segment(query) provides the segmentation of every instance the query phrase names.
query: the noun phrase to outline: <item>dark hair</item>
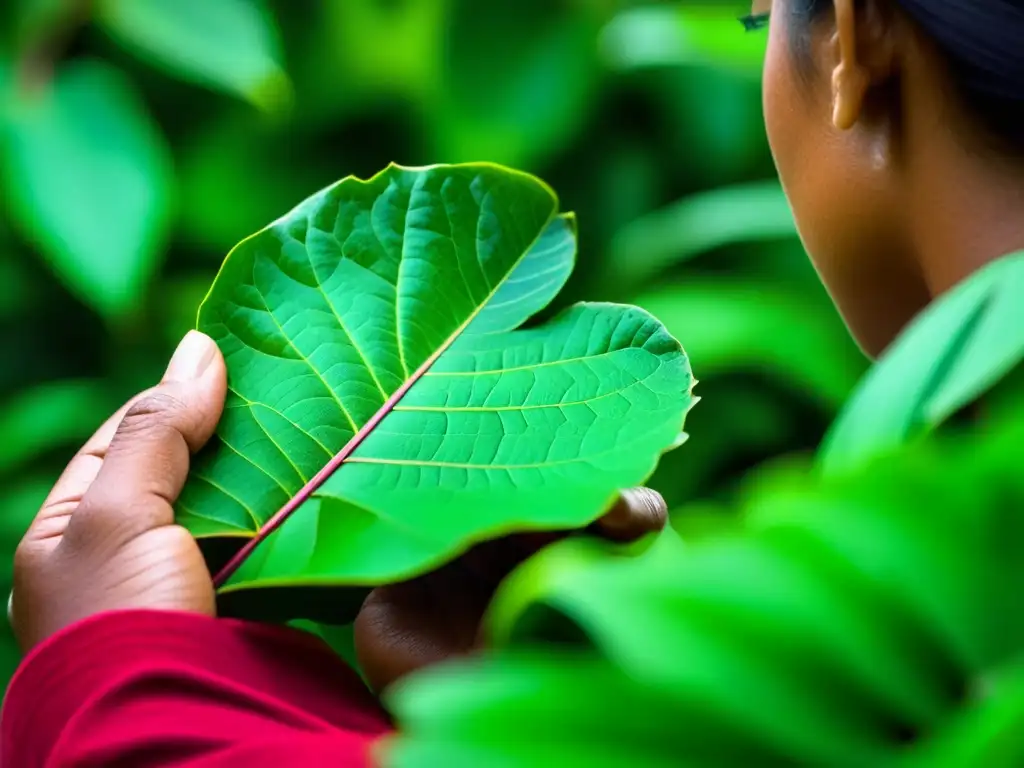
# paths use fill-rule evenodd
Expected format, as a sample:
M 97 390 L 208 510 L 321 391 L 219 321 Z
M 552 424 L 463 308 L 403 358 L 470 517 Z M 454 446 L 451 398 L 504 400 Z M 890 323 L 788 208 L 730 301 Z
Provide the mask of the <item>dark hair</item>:
M 978 124 L 1003 147 L 1024 155 L 1024 0 L 891 0 L 903 9 L 936 44 L 946 59 L 959 96 Z M 833 0 L 792 0 L 795 7 L 804 14 L 813 18 L 833 8 Z

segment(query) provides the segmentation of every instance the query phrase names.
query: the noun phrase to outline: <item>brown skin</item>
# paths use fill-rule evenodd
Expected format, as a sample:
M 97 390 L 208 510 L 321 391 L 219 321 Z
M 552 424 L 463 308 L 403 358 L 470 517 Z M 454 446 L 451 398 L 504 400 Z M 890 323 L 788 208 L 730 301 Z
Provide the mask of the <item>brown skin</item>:
M 211 579 L 194 538 L 174 522 L 172 505 L 186 480 L 190 454 L 201 448 L 214 432 L 226 395 L 226 370 L 220 352 L 209 338 L 193 332 L 180 345 L 161 384 L 134 399 L 112 416 L 78 452 L 55 485 L 15 553 L 14 584 L 9 611 L 16 636 L 25 651 L 76 620 L 107 610 L 131 608 L 168 609 L 215 615 L 215 601 Z
M 756 0 L 753 13 L 772 11 L 763 93 L 766 128 L 776 164 L 807 251 L 855 338 L 868 355 L 878 356 L 910 320 L 934 298 L 992 260 L 1024 247 L 1024 220 L 1019 214 L 1024 197 L 1024 169 L 988 148 L 985 138 L 956 96 L 939 52 L 893 0 L 834 0 L 834 11 L 807 25 L 792 17 L 793 0 Z M 802 39 L 806 44 L 806 61 L 796 52 Z
M 173 505 L 186 479 L 191 456 L 211 438 L 220 417 L 226 394 L 226 368 L 219 350 L 209 338 L 194 331 L 184 338 L 159 386 L 139 395 L 110 418 L 74 457 L 48 497 L 16 551 L 10 614 L 16 636 L 25 651 L 70 624 L 103 611 L 136 608 L 175 610 L 214 616 L 216 609 L 212 579 L 194 538 L 174 522 Z M 520 535 L 482 545 L 448 566 L 410 582 L 372 591 L 356 621 L 357 651 L 368 679 L 379 691 L 401 676 L 430 663 L 471 651 L 479 645 L 481 618 L 497 585 L 520 561 L 563 534 Z M 667 517 L 664 503 L 655 492 L 639 489 L 625 492 L 593 529 L 607 538 L 625 541 L 662 528 Z

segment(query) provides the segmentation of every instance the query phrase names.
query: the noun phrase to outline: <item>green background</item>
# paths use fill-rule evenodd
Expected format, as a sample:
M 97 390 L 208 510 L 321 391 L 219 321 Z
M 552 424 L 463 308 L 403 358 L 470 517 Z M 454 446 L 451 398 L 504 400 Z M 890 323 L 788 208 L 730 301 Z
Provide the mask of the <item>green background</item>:
M 683 532 L 704 526 L 750 487 L 801 470 L 867 363 L 848 339 L 802 250 L 774 172 L 761 118 L 759 72 L 767 33 L 746 34 L 735 19 L 750 10 L 746 3 L 686 4 L 567 0 L 341 0 L 325 2 L 226 0 L 16 0 L 0 9 L 0 481 L 0 589 L 8 589 L 11 554 L 25 526 L 74 448 L 125 398 L 156 381 L 175 343 L 194 323 L 196 309 L 227 250 L 319 188 L 349 174 L 368 177 L 392 161 L 407 165 L 487 160 L 527 170 L 548 181 L 580 222 L 580 265 L 549 313 L 581 298 L 635 303 L 655 313 L 688 349 L 702 399 L 687 421 L 691 442 L 666 458 L 652 482 L 677 512 L 672 521 Z M 0 653 L 0 675 L 8 676 L 18 659 L 7 638 Z

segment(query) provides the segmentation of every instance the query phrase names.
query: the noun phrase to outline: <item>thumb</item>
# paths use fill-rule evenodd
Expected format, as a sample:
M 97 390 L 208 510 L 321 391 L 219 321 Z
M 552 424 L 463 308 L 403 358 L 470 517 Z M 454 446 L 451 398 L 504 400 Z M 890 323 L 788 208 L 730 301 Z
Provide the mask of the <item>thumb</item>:
M 162 382 L 129 407 L 116 430 L 97 476 L 69 521 L 66 536 L 70 542 L 97 534 L 105 538 L 112 533 L 128 538 L 155 527 L 173 523 L 173 505 L 188 475 L 191 454 L 199 450 L 211 437 L 221 416 L 226 394 L 226 371 L 223 359 L 215 343 L 203 334 L 193 331 L 185 337 L 174 354 Z

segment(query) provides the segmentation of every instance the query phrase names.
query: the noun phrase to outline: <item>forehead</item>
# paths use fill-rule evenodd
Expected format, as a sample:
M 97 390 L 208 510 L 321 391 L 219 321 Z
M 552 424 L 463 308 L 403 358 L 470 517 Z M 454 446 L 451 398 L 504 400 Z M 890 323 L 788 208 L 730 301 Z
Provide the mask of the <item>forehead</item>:
M 753 0 L 751 10 L 752 14 L 759 14 L 771 12 L 772 0 Z

